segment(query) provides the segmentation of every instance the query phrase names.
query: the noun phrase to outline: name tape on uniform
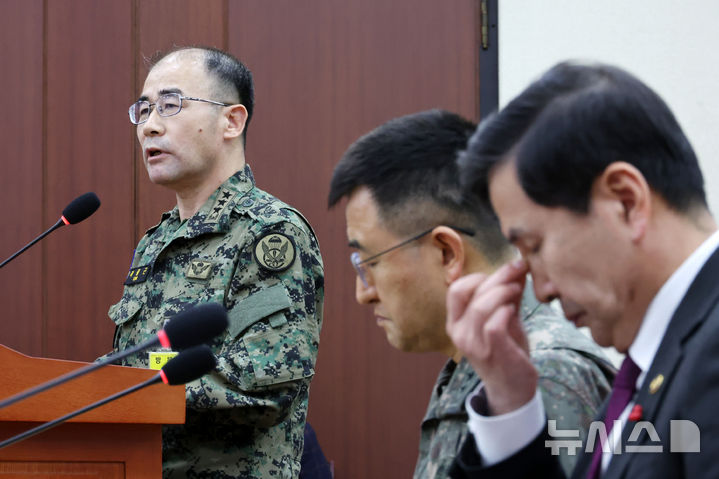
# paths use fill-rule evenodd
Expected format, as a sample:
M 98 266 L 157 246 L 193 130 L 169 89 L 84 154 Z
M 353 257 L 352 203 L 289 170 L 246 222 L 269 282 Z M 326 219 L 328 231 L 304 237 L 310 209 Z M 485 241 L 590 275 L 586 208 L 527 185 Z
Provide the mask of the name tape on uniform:
M 178 352 L 170 351 L 165 352 L 149 352 L 149 361 L 150 369 L 156 370 L 160 370 L 171 359 L 178 355 Z

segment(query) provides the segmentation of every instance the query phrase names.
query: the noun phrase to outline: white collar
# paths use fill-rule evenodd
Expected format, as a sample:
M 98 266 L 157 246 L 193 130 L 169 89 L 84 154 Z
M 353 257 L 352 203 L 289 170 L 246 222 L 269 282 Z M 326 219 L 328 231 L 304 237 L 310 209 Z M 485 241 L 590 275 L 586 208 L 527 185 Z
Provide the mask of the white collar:
M 652 363 L 672 317 L 693 281 L 703 266 L 719 245 L 719 230 L 716 231 L 697 248 L 665 282 L 651 302 L 645 314 L 636 337 L 629 348 L 629 354 L 635 363 L 641 368 L 642 372 L 637 381 L 638 388 L 643 382 L 644 378 Z

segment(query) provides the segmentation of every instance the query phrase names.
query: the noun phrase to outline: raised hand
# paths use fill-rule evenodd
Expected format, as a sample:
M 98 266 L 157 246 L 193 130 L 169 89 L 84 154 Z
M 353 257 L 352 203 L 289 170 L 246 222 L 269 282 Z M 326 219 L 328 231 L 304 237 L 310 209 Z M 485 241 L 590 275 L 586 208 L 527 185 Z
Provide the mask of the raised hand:
M 498 415 L 513 411 L 530 401 L 536 392 L 538 375 L 530 360 L 528 342 L 522 328 L 519 316 L 520 306 L 528 266 L 522 259 L 503 266 L 491 275 L 473 274 L 460 278 L 450 286 L 447 297 L 447 331 L 451 339 L 468 360 L 483 381 L 491 415 Z

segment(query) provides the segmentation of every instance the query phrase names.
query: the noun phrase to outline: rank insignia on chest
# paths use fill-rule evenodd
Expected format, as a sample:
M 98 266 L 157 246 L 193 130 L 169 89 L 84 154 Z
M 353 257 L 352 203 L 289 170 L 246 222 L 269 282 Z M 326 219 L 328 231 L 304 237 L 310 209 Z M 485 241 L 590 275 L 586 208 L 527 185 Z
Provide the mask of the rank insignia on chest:
M 186 271 L 186 278 L 192 279 L 205 280 L 209 278 L 212 271 L 212 267 L 214 262 L 203 260 L 192 260 L 189 265 Z
M 256 241 L 253 249 L 253 253 L 255 260 L 262 269 L 273 272 L 280 272 L 286 270 L 293 264 L 296 254 L 296 250 L 291 238 L 283 234 L 270 232 L 263 235 Z
M 143 282 L 146 280 L 151 268 L 150 264 L 149 265 L 142 266 L 130 269 L 128 274 L 124 283 L 126 285 L 132 285 Z

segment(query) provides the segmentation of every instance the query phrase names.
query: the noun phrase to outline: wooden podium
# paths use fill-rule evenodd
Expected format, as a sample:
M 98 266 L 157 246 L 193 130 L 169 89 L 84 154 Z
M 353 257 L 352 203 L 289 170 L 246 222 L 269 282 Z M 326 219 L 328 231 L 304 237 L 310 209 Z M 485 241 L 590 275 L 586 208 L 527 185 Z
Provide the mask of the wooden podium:
M 143 389 L 74 418 L 68 422 L 0 450 L 0 478 L 45 479 L 55 478 L 72 479 L 161 479 L 161 432 L 162 424 L 179 424 L 185 421 L 185 401 L 184 386 L 171 387 L 161 383 Z M 40 424 L 57 418 L 149 379 L 157 371 L 116 366 L 108 366 L 0 410 L 0 440 L 4 440 Z M 0 345 L 0 398 L 5 398 L 85 365 L 81 362 L 29 357 Z

